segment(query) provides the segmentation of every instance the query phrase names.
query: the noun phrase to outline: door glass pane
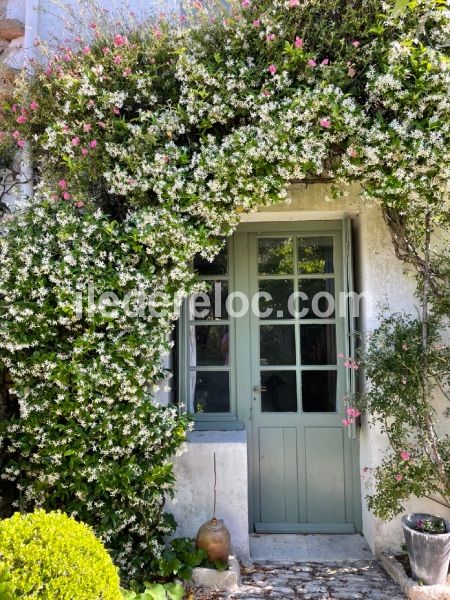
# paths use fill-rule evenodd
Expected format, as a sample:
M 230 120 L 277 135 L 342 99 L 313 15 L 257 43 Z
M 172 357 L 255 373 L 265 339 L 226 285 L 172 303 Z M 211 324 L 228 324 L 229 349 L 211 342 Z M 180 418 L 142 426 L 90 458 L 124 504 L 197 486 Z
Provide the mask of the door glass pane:
M 262 325 L 260 328 L 260 365 L 296 365 L 295 340 L 295 325 Z
M 261 393 L 261 412 L 297 412 L 296 371 L 271 370 L 273 371 L 261 371 L 261 385 L 263 389 Z
M 259 291 L 267 295 L 267 299 L 264 297 L 260 297 L 259 304 L 259 310 L 260 318 L 265 319 L 291 318 L 288 308 L 289 306 L 289 299 L 294 290 L 294 280 L 284 279 L 268 280 L 259 280 Z
M 209 261 L 205 258 L 199 255 L 194 258 L 194 270 L 201 276 L 224 275 L 228 273 L 227 264 L 227 247 L 225 246 L 214 259 L 212 262 Z
M 258 240 L 258 272 L 261 274 L 276 274 L 280 275 L 293 273 L 293 242 L 292 238 L 266 238 Z
M 301 361 L 303 365 L 331 365 L 336 364 L 336 333 L 334 324 L 306 324 L 300 326 Z
M 229 365 L 229 335 L 228 326 L 210 325 L 194 325 L 190 327 L 190 366 L 204 366 Z
M 330 236 L 319 236 L 315 237 L 301 237 L 298 241 L 298 269 L 300 273 L 312 274 L 321 273 L 331 273 L 334 271 L 333 260 L 333 238 Z
M 218 281 L 212 281 L 208 282 L 208 287 L 207 291 L 198 294 L 194 294 L 189 298 L 190 316 L 191 320 L 197 319 L 208 320 L 224 320 L 228 319 L 228 314 L 226 310 L 226 301 L 229 291 L 228 282 L 220 280 Z
M 199 413 L 221 413 L 230 411 L 230 396 L 229 375 L 228 371 L 198 371 L 190 373 L 190 382 L 191 396 L 194 412 Z
M 301 318 L 313 319 L 318 318 L 334 318 L 335 314 L 335 284 L 334 279 L 299 279 L 299 292 L 305 295 L 299 298 L 299 310 L 301 313 Z
M 337 375 L 336 371 L 331 370 L 329 371 L 304 371 L 301 373 L 302 383 L 302 404 L 304 412 L 336 412 L 336 395 Z

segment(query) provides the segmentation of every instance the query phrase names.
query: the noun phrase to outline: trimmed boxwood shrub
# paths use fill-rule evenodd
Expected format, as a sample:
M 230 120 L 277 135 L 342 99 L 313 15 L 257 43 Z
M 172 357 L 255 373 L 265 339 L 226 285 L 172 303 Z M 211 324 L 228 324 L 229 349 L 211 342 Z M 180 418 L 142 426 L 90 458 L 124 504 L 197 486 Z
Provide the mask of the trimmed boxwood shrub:
M 106 550 L 88 526 L 60 512 L 47 513 L 41 509 L 34 513 L 26 514 L 15 513 L 12 517 L 0 522 L 0 571 L 8 575 L 3 578 L 5 587 L 2 598 L 26 598 L 30 600 L 119 600 L 121 596 L 118 572 Z

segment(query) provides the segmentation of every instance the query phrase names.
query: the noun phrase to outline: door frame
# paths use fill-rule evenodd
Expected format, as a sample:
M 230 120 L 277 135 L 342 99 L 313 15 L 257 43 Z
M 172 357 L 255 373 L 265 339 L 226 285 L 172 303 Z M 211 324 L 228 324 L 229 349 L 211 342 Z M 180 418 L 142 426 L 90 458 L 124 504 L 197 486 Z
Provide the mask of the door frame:
M 231 239 L 232 254 L 239 263 L 239 268 L 233 263 L 234 290 L 240 290 L 251 299 L 250 246 L 252 234 L 272 236 L 283 233 L 328 233 L 340 236 L 341 260 L 339 276 L 341 281 L 341 291 L 350 292 L 351 278 L 351 245 L 349 241 L 349 219 L 343 220 L 317 221 L 290 221 L 241 223 Z M 247 434 L 249 489 L 248 488 L 249 531 L 254 532 L 259 506 L 259 499 L 254 496 L 256 472 L 254 461 L 252 412 L 254 399 L 253 384 L 254 366 L 249 370 L 249 360 L 254 363 L 257 350 L 253 339 L 251 321 L 255 316 L 235 318 L 235 344 L 236 404 L 238 420 L 244 424 Z M 354 528 L 356 532 L 362 532 L 362 516 L 361 487 L 359 463 L 359 431 L 350 428 L 346 434 L 351 439 L 349 452 L 351 462 L 348 483 L 352 489 L 347 490 L 351 497 Z M 354 347 L 353 325 L 346 318 L 340 333 L 344 338 L 346 355 L 350 355 Z M 343 376 L 342 380 L 348 392 L 352 383 L 347 376 Z M 344 526 L 341 533 L 349 533 Z M 340 310 L 338 304 L 336 310 Z M 305 532 L 304 526 L 301 532 Z

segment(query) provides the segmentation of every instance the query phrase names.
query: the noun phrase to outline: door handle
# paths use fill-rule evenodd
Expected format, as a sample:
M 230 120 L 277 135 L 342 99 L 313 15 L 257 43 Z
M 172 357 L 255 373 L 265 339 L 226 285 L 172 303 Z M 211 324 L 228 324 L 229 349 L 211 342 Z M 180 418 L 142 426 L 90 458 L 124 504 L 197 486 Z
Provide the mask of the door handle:
M 267 387 L 265 386 L 261 386 L 261 385 L 259 386 L 253 386 L 253 390 L 255 393 L 259 393 L 267 391 Z

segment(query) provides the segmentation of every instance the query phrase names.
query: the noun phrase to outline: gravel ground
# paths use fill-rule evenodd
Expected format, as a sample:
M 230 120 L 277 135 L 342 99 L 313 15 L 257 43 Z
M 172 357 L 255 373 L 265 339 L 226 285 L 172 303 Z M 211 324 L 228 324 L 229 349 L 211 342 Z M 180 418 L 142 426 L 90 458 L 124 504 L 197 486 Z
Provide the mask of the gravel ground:
M 195 589 L 191 590 L 186 597 L 190 600 L 277 600 L 283 599 L 316 600 L 404 600 L 404 596 L 399 588 L 382 569 L 376 560 L 345 563 L 328 564 L 308 563 L 285 563 L 273 564 L 266 562 L 256 563 L 250 566 L 243 566 L 241 571 L 242 579 L 242 586 L 239 592 L 228 593 Z

